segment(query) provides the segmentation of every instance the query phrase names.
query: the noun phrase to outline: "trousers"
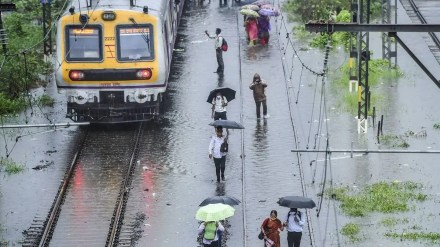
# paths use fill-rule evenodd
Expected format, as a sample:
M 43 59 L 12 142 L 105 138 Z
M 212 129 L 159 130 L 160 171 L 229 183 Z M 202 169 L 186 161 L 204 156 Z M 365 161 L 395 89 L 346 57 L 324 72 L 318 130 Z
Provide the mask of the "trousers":
M 223 73 L 224 71 L 224 64 L 222 54 L 223 51 L 222 50 L 218 48 L 217 50 L 216 48 L 216 57 L 217 59 L 218 67 L 216 72 L 219 73 Z
M 220 120 L 218 119 L 227 120 L 226 113 L 226 111 L 222 112 L 214 112 L 214 120 Z
M 288 247 L 300 247 L 301 238 L 302 236 L 302 232 L 288 232 L 287 237 Z
M 222 158 L 214 158 L 214 162 L 216 169 L 216 173 L 217 181 L 220 181 L 220 175 L 222 179 L 224 179 L 224 175 L 225 167 L 226 156 L 222 156 Z
M 255 101 L 256 105 L 256 112 L 257 118 L 260 118 L 260 113 L 261 105 L 263 105 L 263 115 L 267 115 L 267 107 L 266 100 L 262 100 L 264 101 L 256 102 Z

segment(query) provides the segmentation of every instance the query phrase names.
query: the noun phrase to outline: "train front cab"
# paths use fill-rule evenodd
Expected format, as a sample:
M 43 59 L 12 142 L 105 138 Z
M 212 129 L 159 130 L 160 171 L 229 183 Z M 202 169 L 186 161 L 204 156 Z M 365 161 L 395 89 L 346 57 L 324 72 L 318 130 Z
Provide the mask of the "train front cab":
M 150 120 L 158 115 L 163 93 L 166 91 L 167 71 L 164 61 L 163 49 L 159 49 L 161 44 L 161 34 L 158 29 L 158 21 L 155 16 L 133 11 L 95 11 L 88 19 L 87 25 L 80 23 L 80 13 L 61 18 L 58 32 L 61 32 L 58 42 L 63 45 L 58 53 L 64 56 L 58 58 L 63 61 L 57 74 L 57 87 L 68 96 L 67 111 L 67 117 L 77 122 L 81 122 L 112 123 Z

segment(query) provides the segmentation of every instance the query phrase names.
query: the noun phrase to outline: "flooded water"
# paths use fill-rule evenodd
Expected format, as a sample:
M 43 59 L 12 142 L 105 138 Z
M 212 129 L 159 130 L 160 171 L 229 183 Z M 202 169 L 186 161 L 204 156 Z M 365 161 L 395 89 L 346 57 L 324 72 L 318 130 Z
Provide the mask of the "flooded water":
M 168 107 L 162 120 L 147 125 L 141 143 L 142 147 L 131 190 L 121 239 L 132 239 L 135 246 L 201 246 L 197 241 L 198 222 L 194 217 L 200 203 L 207 197 L 218 195 L 232 195 L 243 202 L 235 208 L 235 215 L 224 222 L 226 227 L 224 246 L 259 246 L 263 244 L 257 237 L 260 225 L 272 209 L 277 210 L 280 219 L 284 219 L 288 209 L 277 206 L 278 197 L 303 194 L 299 163 L 303 172 L 306 192 L 318 205 L 320 190 L 325 178 L 323 154 L 309 153 L 296 154 L 290 151 L 296 148 L 324 148 L 328 137 L 330 148 L 349 149 L 352 144 L 355 148 L 384 149 L 390 148 L 375 142 L 376 129 L 370 126 L 368 134 L 357 134 L 357 121 L 353 116 L 337 109 L 336 95 L 327 90 L 327 114 L 320 113 L 321 79 L 301 66 L 301 62 L 317 72 L 322 71 L 324 55 L 320 50 L 304 49 L 308 46 L 293 38 L 293 43 L 301 61 L 294 55 L 281 19 L 273 20 L 270 45 L 266 47 L 247 47 L 242 19 L 234 2 L 222 7 L 215 1 L 202 3 L 189 1 L 179 31 L 178 43 L 174 55 L 175 62 L 169 86 Z M 12 246 L 21 239 L 21 232 L 29 227 L 37 215 L 44 217 L 51 204 L 78 134 L 74 127 L 68 130 L 28 137 L 18 142 L 11 156 L 14 160 L 23 162 L 27 168 L 24 173 L 8 176 L 4 175 L 0 181 L 0 239 Z M 440 168 L 435 163 L 437 155 L 428 154 L 372 154 L 350 158 L 348 154 L 333 154 L 326 175 L 326 186 L 349 186 L 356 189 L 378 181 L 414 181 L 424 184 L 423 193 L 430 195 L 430 199 L 420 204 L 409 212 L 396 215 L 409 220 L 411 226 L 422 226 L 425 231 L 440 232 L 438 221 L 439 181 L 435 177 Z M 409 149 L 440 149 L 438 143 L 440 131 L 433 128 L 434 123 L 440 122 L 440 113 L 436 109 L 436 97 L 440 91 L 400 48 L 397 62 L 406 75 L 395 83 L 383 85 L 372 90 L 381 91 L 386 103 L 376 106 L 379 115 L 384 115 L 384 134 L 402 135 L 409 130 L 415 132 L 426 131 L 426 137 L 408 137 Z M 378 223 L 387 215 L 375 214 L 362 218 L 345 217 L 336 204 L 325 199 L 318 218 L 315 209 L 307 211 L 310 220 L 303 234 L 302 246 L 311 246 L 313 238 L 315 246 L 426 246 L 425 242 L 392 240 L 383 236 L 388 229 Z M 230 130 L 229 149 L 226 162 L 225 182 L 217 183 L 213 161 L 208 158 L 208 145 L 213 132 L 210 106 L 206 101 L 209 92 L 220 85 L 237 90 L 236 99 L 228 104 L 227 118 L 242 123 L 246 130 Z M 248 88 L 255 72 L 267 81 L 268 112 L 271 118 L 257 120 L 252 93 Z M 208 40 L 203 30 L 213 33 L 218 26 L 229 45 L 229 50 L 223 54 L 226 74 L 222 78 L 213 72 L 217 68 L 213 40 Z M 363 241 L 353 244 L 338 232 L 348 222 L 360 223 Z M 330 55 L 329 71 L 336 71 L 346 60 L 347 54 L 336 48 Z M 60 102 L 50 115 L 58 121 L 63 121 L 64 104 Z M 412 37 L 413 47 L 426 58 L 431 54 Z M 45 162 L 54 161 L 54 165 L 39 171 L 30 169 L 41 161 Z M 381 54 L 379 36 L 372 35 L 372 47 L 377 50 L 374 54 Z M 9 131 L 7 140 L 10 148 L 18 132 Z M 95 188 L 94 183 L 82 183 L 84 192 Z M 287 246 L 285 230 L 281 235 L 281 246 Z M 398 226 L 397 232 L 407 231 L 406 226 Z M 406 14 L 401 11 L 399 15 L 404 24 Z M 432 67 L 439 65 L 428 59 Z M 44 116 L 40 116 L 40 121 L 44 123 Z M 332 81 L 326 81 L 329 88 Z

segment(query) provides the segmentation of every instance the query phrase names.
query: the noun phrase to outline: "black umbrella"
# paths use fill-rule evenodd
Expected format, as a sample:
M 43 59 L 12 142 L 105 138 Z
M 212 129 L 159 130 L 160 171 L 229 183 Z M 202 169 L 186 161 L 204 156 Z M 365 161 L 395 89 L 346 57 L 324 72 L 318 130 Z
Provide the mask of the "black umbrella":
M 314 201 L 312 199 L 300 196 L 286 196 L 279 199 L 277 203 L 281 206 L 291 208 L 314 208 L 316 205 Z
M 212 101 L 216 96 L 219 91 L 223 96 L 225 96 L 228 102 L 229 102 L 235 99 L 235 97 L 236 91 L 230 88 L 224 87 L 220 88 L 217 88 L 211 91 L 208 97 L 207 101 L 208 103 L 212 103 Z
M 216 127 L 222 127 L 228 129 L 244 129 L 244 127 L 240 124 L 234 121 L 230 120 L 217 120 L 209 124 L 210 125 Z
M 198 206 L 205 206 L 209 204 L 213 204 L 220 203 L 230 205 L 230 206 L 237 205 L 242 202 L 239 201 L 239 200 L 234 197 L 230 196 L 214 196 L 212 197 L 207 198 Z

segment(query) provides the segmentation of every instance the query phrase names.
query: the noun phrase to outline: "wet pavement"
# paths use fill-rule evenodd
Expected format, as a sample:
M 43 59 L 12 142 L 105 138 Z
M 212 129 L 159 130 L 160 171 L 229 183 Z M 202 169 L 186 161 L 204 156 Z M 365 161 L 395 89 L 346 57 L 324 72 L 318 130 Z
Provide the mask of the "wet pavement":
M 319 117 L 321 79 L 301 67 L 288 42 L 281 21 L 272 21 L 271 41 L 268 47 L 248 47 L 245 40 L 242 17 L 235 6 L 220 7 L 216 1 L 202 3 L 189 1 L 180 27 L 174 67 L 169 86 L 168 107 L 163 119 L 157 123 L 148 123 L 141 142 L 142 148 L 131 190 L 122 235 L 137 240 L 133 246 L 197 246 L 197 222 L 194 216 L 200 202 L 207 197 L 218 195 L 231 195 L 241 200 L 242 204 L 235 206 L 235 215 L 226 221 L 225 246 L 261 246 L 262 242 L 257 239 L 259 226 L 272 209 L 277 209 L 281 219 L 288 211 L 275 203 L 280 196 L 302 194 L 299 163 L 303 170 L 307 195 L 318 202 L 324 175 L 323 154 L 304 153 L 299 156 L 289 151 L 295 148 L 295 137 L 299 144 L 298 148 L 324 148 L 328 131 L 330 147 L 348 149 L 352 143 L 356 148 L 385 149 L 390 148 L 376 143 L 375 138 L 376 128 L 370 128 L 368 134 L 358 135 L 355 117 L 337 110 L 336 95 L 327 90 L 327 115 Z M 0 196 L 0 240 L 9 241 L 11 247 L 21 239 L 21 232 L 29 227 L 36 216 L 45 217 L 64 173 L 68 158 L 77 137 L 76 127 L 63 131 L 27 137 L 18 142 L 11 157 L 26 164 L 27 168 L 24 173 L 8 176 L 2 174 Z M 427 231 L 440 232 L 437 220 L 440 182 L 435 176 L 439 171 L 436 155 L 396 154 L 371 154 L 350 159 L 348 154 L 334 154 L 326 179 L 334 184 L 358 188 L 374 182 L 395 180 L 420 182 L 425 186 L 423 192 L 432 196 L 430 200 L 418 205 L 416 209 L 397 216 L 408 218 L 413 225 L 423 226 Z M 384 114 L 384 133 L 402 135 L 408 130 L 416 132 L 426 130 L 428 136 L 419 138 L 408 137 L 409 149 L 440 149 L 438 143 L 440 131 L 433 128 L 434 123 L 440 122 L 440 114 L 436 107 L 439 90 L 404 52 L 399 48 L 398 62 L 406 76 L 391 84 L 382 85 L 372 91 L 381 91 L 386 101 L 377 107 L 379 115 Z M 309 210 L 311 233 L 306 227 L 301 246 L 311 246 L 310 233 L 318 246 L 426 246 L 424 242 L 391 240 L 382 236 L 386 229 L 378 223 L 385 215 L 374 214 L 364 218 L 347 218 L 331 201 L 325 200 L 318 218 L 315 210 Z M 208 143 L 213 132 L 210 106 L 206 101 L 208 93 L 217 86 L 231 87 L 237 91 L 236 99 L 228 104 L 228 118 L 243 123 L 245 131 L 231 130 L 229 150 L 226 163 L 226 182 L 216 183 L 214 163 L 208 157 Z M 257 120 L 251 91 L 248 87 L 256 71 L 269 83 L 267 89 L 269 120 Z M 215 74 L 216 64 L 213 40 L 206 39 L 204 29 L 212 33 L 219 26 L 229 45 L 229 50 L 224 54 L 225 76 L 220 78 Z M 318 72 L 322 70 L 324 54 L 318 50 L 298 49 L 308 47 L 294 38 L 294 43 L 302 62 Z M 349 243 L 338 231 L 348 222 L 361 224 L 364 240 L 356 244 Z M 348 56 L 338 48 L 330 57 L 330 71 L 336 71 Z M 63 121 L 63 98 L 50 115 L 58 121 Z M 38 171 L 31 169 L 40 160 L 55 161 L 53 166 Z M 380 36 L 371 35 L 377 50 L 376 56 L 380 55 Z M 17 132 L 8 132 L 9 147 L 13 144 Z M 91 183 L 84 183 L 81 190 L 87 191 L 95 186 Z M 281 246 L 287 246 L 285 230 L 281 235 Z M 418 51 L 429 58 L 429 50 Z M 414 47 L 423 48 L 414 38 Z M 321 118 L 322 132 L 317 131 Z M 405 16 L 405 12 L 399 12 L 399 16 Z M 279 37 L 275 33 L 275 29 L 281 33 Z M 53 87 L 48 92 L 55 93 Z M 45 119 L 39 116 L 42 123 Z

